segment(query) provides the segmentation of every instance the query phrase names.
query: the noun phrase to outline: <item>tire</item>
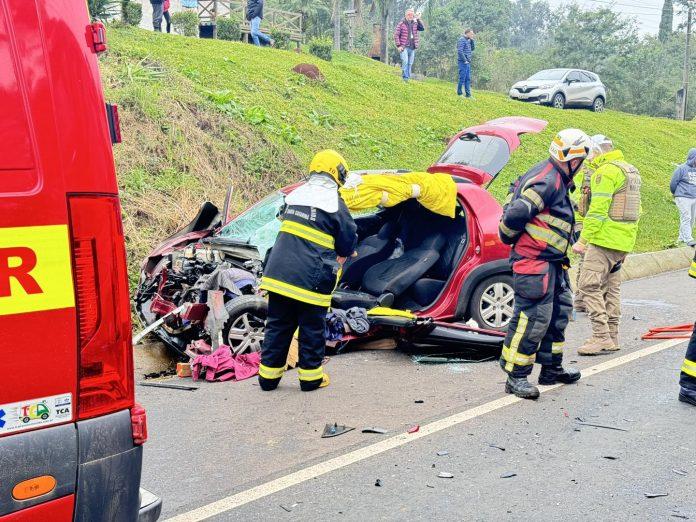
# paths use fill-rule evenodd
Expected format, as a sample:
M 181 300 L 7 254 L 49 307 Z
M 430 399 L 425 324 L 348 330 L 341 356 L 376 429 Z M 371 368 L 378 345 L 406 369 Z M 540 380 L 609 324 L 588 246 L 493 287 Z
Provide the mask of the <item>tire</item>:
M 266 299 L 255 295 L 242 295 L 226 303 L 225 307 L 230 317 L 225 323 L 222 330 L 223 343 L 228 344 L 234 354 L 248 353 L 260 351 L 264 336 L 265 323 L 268 311 L 268 303 Z
M 48 419 L 49 415 L 45 413 L 41 415 L 41 419 L 44 420 Z
M 563 94 L 559 92 L 554 95 L 552 99 L 551 106 L 557 109 L 564 109 L 566 101 L 564 96 Z
M 27 423 L 31 420 L 30 419 L 29 417 L 24 417 L 23 419 L 22 417 L 22 422 L 26 424 Z
M 503 332 L 507 330 L 514 308 L 513 278 L 510 274 L 499 274 L 490 277 L 481 282 L 474 290 L 469 305 L 470 317 L 476 321 L 480 328 L 494 330 Z
M 603 112 L 605 107 L 605 102 L 603 98 L 599 96 L 593 101 L 591 108 L 593 112 Z

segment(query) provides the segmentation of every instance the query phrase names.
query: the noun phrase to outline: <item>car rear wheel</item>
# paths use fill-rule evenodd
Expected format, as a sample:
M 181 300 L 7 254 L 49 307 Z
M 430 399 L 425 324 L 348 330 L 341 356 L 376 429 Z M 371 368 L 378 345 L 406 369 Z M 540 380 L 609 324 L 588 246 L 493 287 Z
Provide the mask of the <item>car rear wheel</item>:
M 505 274 L 499 274 L 486 279 L 477 286 L 473 293 L 470 304 L 470 315 L 482 328 L 500 331 L 506 331 L 513 314 L 514 304 L 514 293 L 512 283 L 512 276 Z
M 605 107 L 605 103 L 603 99 L 601 97 L 597 97 L 593 102 L 592 109 L 595 112 L 603 112 Z
M 222 330 L 223 342 L 227 343 L 234 354 L 260 352 L 264 338 L 265 326 L 268 310 L 268 302 L 261 297 L 253 295 L 244 295 L 227 302 L 225 306 L 230 317 L 226 322 Z
M 560 109 L 564 109 L 565 105 L 565 98 L 563 94 L 561 93 L 556 93 L 552 99 L 552 106 L 555 108 Z

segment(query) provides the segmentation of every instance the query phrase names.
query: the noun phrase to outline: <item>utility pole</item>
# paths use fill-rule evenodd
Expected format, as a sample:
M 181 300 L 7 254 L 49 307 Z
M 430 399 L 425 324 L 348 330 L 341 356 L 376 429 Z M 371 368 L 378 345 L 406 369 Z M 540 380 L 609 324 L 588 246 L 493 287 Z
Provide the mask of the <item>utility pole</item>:
M 685 50 L 683 70 L 683 83 L 681 95 L 681 103 L 678 109 L 677 119 L 685 120 L 687 115 L 688 89 L 689 83 L 690 61 L 690 45 L 692 22 L 693 7 L 692 0 L 687 0 L 686 4 L 687 10 L 686 38 L 685 45 Z

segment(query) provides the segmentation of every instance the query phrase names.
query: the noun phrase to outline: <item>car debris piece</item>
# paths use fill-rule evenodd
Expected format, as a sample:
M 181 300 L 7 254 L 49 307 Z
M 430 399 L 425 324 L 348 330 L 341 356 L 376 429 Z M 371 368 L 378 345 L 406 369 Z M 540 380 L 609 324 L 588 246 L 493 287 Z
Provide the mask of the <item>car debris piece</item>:
M 382 483 L 381 479 L 377 479 L 375 483 L 375 486 L 378 487 L 382 487 Z
M 645 497 L 648 498 L 652 498 L 667 497 L 669 494 L 665 492 L 666 493 L 644 493 Z
M 628 430 L 623 428 L 613 426 L 597 424 L 592 423 L 580 422 L 579 424 L 583 426 L 586 426 L 600 428 L 619 431 L 628 432 Z
M 356 428 L 343 425 L 339 425 L 336 423 L 332 424 L 326 424 L 322 434 L 320 438 L 328 438 L 338 436 L 346 433 L 355 429 Z
M 429 488 L 433 489 L 436 487 L 430 484 L 426 484 L 426 487 Z
M 489 447 L 498 449 L 502 451 L 506 451 L 506 449 L 504 447 L 493 444 L 489 444 Z
M 441 472 L 438 474 L 438 478 L 446 478 L 450 479 L 455 477 L 454 476 L 452 473 L 446 472 Z
M 686 470 L 676 469 L 671 470 L 676 474 L 683 476 L 689 475 L 688 474 L 688 472 L 684 471 Z
M 362 430 L 362 433 L 367 433 L 384 434 L 388 433 L 388 430 L 378 427 L 367 427 Z
M 282 504 L 278 505 L 284 510 L 287 512 L 292 512 L 292 508 L 286 506 Z
M 423 404 L 424 402 L 424 400 L 418 399 L 420 400 L 415 400 L 414 403 L 417 404 Z
M 419 431 L 420 427 L 419 425 L 413 425 L 415 426 L 411 426 L 407 431 L 410 435 Z
M 449 455 L 449 452 L 447 451 L 439 451 L 435 454 L 437 454 L 437 456 L 444 456 Z
M 619 458 L 615 456 L 612 456 L 609 455 L 601 457 L 608 460 L 618 460 Z
M 163 388 L 180 390 L 189 391 L 194 391 L 199 389 L 199 387 L 186 385 L 175 384 L 156 382 L 142 382 L 138 384 L 141 386 Z
M 501 475 L 500 478 L 506 479 L 507 478 L 511 478 L 516 476 L 518 475 L 514 472 L 509 472 Z
M 167 318 L 173 315 L 175 315 L 181 312 L 186 308 L 187 304 L 186 303 L 176 308 L 167 313 L 151 324 L 143 330 L 140 333 L 133 337 L 132 344 L 135 345 L 139 343 L 146 335 L 155 330 L 164 323 Z

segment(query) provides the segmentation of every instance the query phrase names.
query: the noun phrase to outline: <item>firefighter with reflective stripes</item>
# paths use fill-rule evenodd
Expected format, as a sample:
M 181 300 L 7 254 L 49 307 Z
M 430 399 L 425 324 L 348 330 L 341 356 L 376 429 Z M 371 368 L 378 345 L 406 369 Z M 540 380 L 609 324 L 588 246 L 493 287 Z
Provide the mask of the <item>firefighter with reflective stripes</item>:
M 309 167 L 310 173 L 308 181 L 288 195 L 279 216 L 282 222 L 276 241 L 267 258 L 260 287 L 268 292 L 268 312 L 258 381 L 262 390 L 269 391 L 277 387 L 284 373 L 289 347 L 295 332 L 299 327 L 299 355 L 298 374 L 302 391 L 311 391 L 329 384 L 329 379 L 322 366 L 325 350 L 325 318 L 337 280 L 340 267 L 347 257 L 353 255 L 357 241 L 356 226 L 337 189 L 345 182 L 348 171 L 344 158 L 335 151 L 325 150 L 316 154 Z
M 696 406 L 696 322 L 694 328 L 687 350 L 684 362 L 681 368 L 680 381 L 680 387 L 679 400 L 688 404 Z M 689 276 L 696 279 L 696 254 L 689 269 Z
M 537 399 L 540 391 L 527 380 L 536 361 L 542 365 L 538 384 L 571 383 L 580 379 L 580 371 L 563 368 L 562 363 L 565 330 L 572 312 L 572 298 L 567 270 L 569 264 L 567 253 L 573 238 L 574 208 L 568 193 L 574 188 L 573 179 L 589 152 L 591 144 L 586 134 L 578 129 L 566 129 L 557 134 L 550 146 L 550 158 L 536 165 L 514 183 L 498 229 L 502 241 L 513 246 L 510 258 L 515 296 L 515 307 L 504 344 L 500 364 L 508 375 L 505 391 L 527 399 Z
M 619 339 L 621 268 L 627 254 L 633 250 L 636 241 L 641 210 L 641 178 L 637 169 L 625 161 L 622 152 L 615 148 L 611 140 L 604 135 L 592 136 L 593 150 L 588 161 L 593 170 L 590 180 L 585 180 L 582 190 L 585 196 L 580 199 L 579 210 L 584 216 L 584 225 L 578 242 L 573 245 L 573 251 L 585 256 L 578 280 L 578 289 L 590 320 L 593 334 L 578 350 L 579 355 L 597 355 L 620 350 Z

